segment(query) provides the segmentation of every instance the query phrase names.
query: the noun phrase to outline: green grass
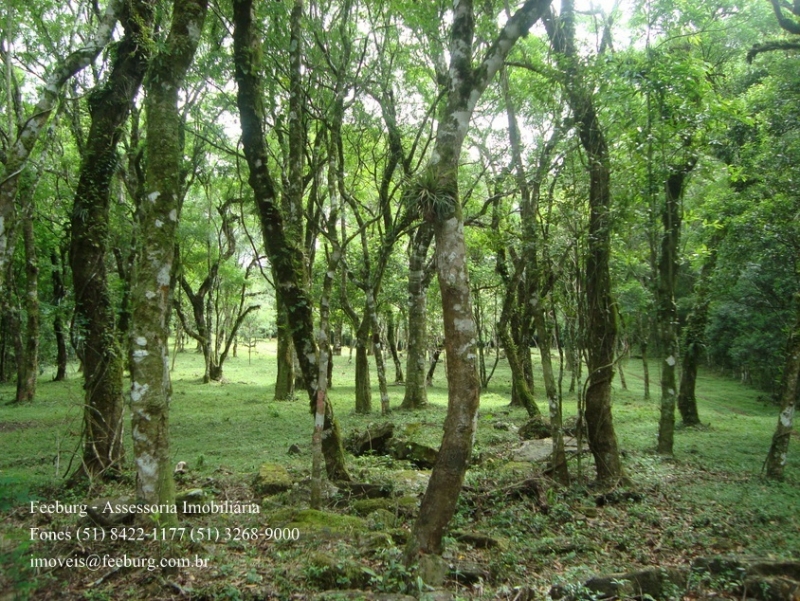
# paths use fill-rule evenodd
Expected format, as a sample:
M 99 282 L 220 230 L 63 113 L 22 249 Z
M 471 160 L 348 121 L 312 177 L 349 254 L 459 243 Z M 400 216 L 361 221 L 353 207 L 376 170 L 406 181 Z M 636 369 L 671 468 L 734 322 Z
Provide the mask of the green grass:
M 661 458 L 654 453 L 658 424 L 658 363 L 650 364 L 652 400 L 643 400 L 641 361 L 630 360 L 623 363 L 629 390 L 621 390 L 618 376 L 614 381 L 613 404 L 614 420 L 628 475 L 645 497 L 640 503 L 605 507 L 599 516 L 587 518 L 583 513 L 591 501 L 592 460 L 584 455 L 580 476 L 574 461 L 570 467 L 576 482 L 568 489 L 548 491 L 548 514 L 488 493 L 486 512 L 460 502 L 454 526 L 496 533 L 511 542 L 504 550 L 477 557 L 490 566 L 498 589 L 524 581 L 543 587 L 545 581 L 577 579 L 598 571 L 619 571 L 628 566 L 683 562 L 696 555 L 731 552 L 796 558 L 800 553 L 800 451 L 793 439 L 784 483 L 767 483 L 759 476 L 777 418 L 777 408 L 758 401 L 759 392 L 708 371 L 701 371 L 697 391 L 702 427 L 676 429 L 675 458 Z M 249 362 L 246 354 L 227 360 L 224 383 L 202 384 L 203 358 L 195 353 L 179 353 L 173 375 L 174 396 L 171 411 L 171 452 L 175 462 L 187 461 L 192 483 L 217 482 L 209 487 L 235 485 L 244 496 L 251 476 L 263 461 L 284 463 L 297 481 L 310 474 L 310 442 L 313 424 L 304 393 L 288 403 L 271 401 L 275 373 L 273 344 L 262 344 Z M 65 498 L 71 494 L 57 487 L 80 443 L 82 394 L 80 375 L 71 371 L 66 382 L 54 383 L 44 374 L 35 403 L 10 407 L 14 386 L 0 386 L 0 511 L 17 521 L 0 528 L 0 547 L 10 545 L 16 560 L 5 560 L 11 566 L 20 566 L 20 533 L 31 520 L 23 506 L 29 498 Z M 388 418 L 418 442 L 439 446 L 447 403 L 443 363 L 439 366 L 427 409 L 411 412 L 395 411 L 387 418 L 380 416 L 377 380 L 373 370 L 373 414 L 354 415 L 354 368 L 346 356 L 336 357 L 331 398 L 344 434 Z M 527 419 L 523 409 L 509 408 L 510 374 L 502 361 L 488 390 L 482 396 L 476 450 L 484 461 L 468 471 L 468 485 L 488 492 L 523 475 L 500 469 L 518 440 L 514 431 L 493 428 L 497 422 L 519 426 Z M 253 567 L 246 549 L 216 550 L 215 561 L 226 569 L 215 576 L 234 588 Z M 270 565 L 293 563 L 304 566 L 300 548 L 266 558 L 259 579 L 283 583 L 287 591 L 302 586 L 302 566 L 293 576 L 270 571 Z M 355 477 L 376 481 L 390 480 L 394 469 L 409 467 L 383 458 L 349 458 Z M 385 576 L 403 572 L 391 550 L 372 560 Z M 564 414 L 574 414 L 577 406 L 575 395 L 566 393 L 570 376 L 564 375 Z M 448 553 L 469 556 L 478 552 L 448 542 Z M 543 396 L 538 357 L 534 354 L 537 399 Z M 389 387 L 394 407 L 402 401 L 403 386 Z M 291 444 L 298 444 L 304 452 L 298 456 L 286 455 Z M 126 422 L 126 443 L 131 457 L 129 427 Z M 134 582 L 130 599 L 141 593 Z M 116 486 L 130 491 L 130 480 Z M 215 592 L 208 598 L 227 598 Z

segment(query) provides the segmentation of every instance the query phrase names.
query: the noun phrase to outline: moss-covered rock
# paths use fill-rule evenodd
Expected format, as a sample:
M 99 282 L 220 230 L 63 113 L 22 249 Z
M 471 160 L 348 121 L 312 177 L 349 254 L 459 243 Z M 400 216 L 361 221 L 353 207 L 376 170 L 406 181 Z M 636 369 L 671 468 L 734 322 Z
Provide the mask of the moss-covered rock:
M 396 514 L 384 509 L 379 508 L 368 516 L 366 522 L 369 529 L 374 531 L 377 530 L 383 530 L 394 527 L 398 519 Z
M 254 492 L 258 495 L 263 496 L 272 495 L 289 490 L 292 486 L 292 479 L 284 466 L 274 463 L 265 463 L 260 468 L 253 480 L 252 487 Z
M 551 436 L 550 426 L 549 421 L 540 416 L 530 418 L 524 425 L 520 427 L 518 434 L 522 440 L 538 440 L 547 438 Z
M 316 510 L 308 509 L 296 512 L 286 527 L 299 529 L 302 537 L 337 538 L 347 538 L 351 539 L 369 530 L 365 521 L 361 518 Z

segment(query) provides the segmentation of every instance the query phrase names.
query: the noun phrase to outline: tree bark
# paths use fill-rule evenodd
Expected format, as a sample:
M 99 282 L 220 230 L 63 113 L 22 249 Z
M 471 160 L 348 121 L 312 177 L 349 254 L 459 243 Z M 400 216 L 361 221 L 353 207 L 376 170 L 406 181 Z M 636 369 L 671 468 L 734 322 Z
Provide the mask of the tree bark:
M 148 62 L 148 45 L 140 43 L 150 26 L 153 10 L 152 2 L 136 1 L 126 5 L 122 19 L 126 34 L 118 47 L 107 83 L 92 92 L 89 99 L 91 123 L 71 218 L 71 241 L 70 254 L 76 305 L 76 324 L 82 344 L 85 394 L 83 463 L 70 479 L 74 482 L 84 475 L 92 477 L 110 475 L 118 471 L 123 460 L 122 433 L 123 401 L 122 397 L 123 355 L 116 332 L 115 311 L 107 281 L 106 255 L 109 238 L 109 212 L 110 184 L 117 165 L 116 147 L 133 101 L 141 84 Z
M 658 304 L 659 330 L 663 356 L 661 364 L 661 393 L 660 416 L 657 450 L 660 454 L 673 455 L 674 437 L 675 409 L 677 397 L 677 388 L 676 367 L 679 354 L 677 314 L 675 295 L 679 266 L 678 257 L 681 222 L 681 200 L 685 186 L 686 178 L 694 167 L 695 161 L 691 160 L 678 167 L 670 167 L 671 172 L 666 179 L 662 221 L 663 228 L 659 266 Z
M 394 317 L 394 312 L 391 308 L 386 311 L 387 325 L 386 323 L 387 341 L 394 365 L 395 371 L 395 384 L 399 384 L 404 383 L 404 377 L 401 362 L 398 353 L 396 338 L 396 325 Z
M 277 359 L 277 371 L 274 395 L 274 400 L 278 401 L 293 400 L 295 391 L 294 386 L 295 375 L 294 370 L 294 351 L 291 330 L 286 309 L 276 294 Z
M 51 253 L 52 274 L 51 272 L 53 294 L 52 302 L 55 309 L 53 326 L 57 349 L 56 364 L 57 371 L 53 381 L 62 381 L 66 379 L 66 374 L 68 357 L 67 353 L 66 338 L 62 303 L 66 295 L 66 291 L 63 281 L 63 264 L 64 266 L 63 253 L 60 259 L 54 250 Z
M 574 11 L 573 0 L 563 0 L 558 20 L 550 13 L 545 23 L 558 60 L 563 60 L 562 68 L 566 76 L 565 85 L 568 100 L 578 127 L 578 134 L 587 156 L 589 172 L 589 206 L 590 210 L 586 265 L 586 286 L 589 384 L 586 392 L 585 411 L 590 449 L 594 457 L 598 482 L 613 483 L 624 477 L 611 413 L 611 385 L 614 373 L 614 354 L 617 331 L 613 304 L 609 269 L 611 229 L 610 161 L 608 149 L 594 105 L 592 91 L 583 80 L 584 75 L 579 68 L 574 41 Z
M 388 383 L 386 375 L 386 366 L 378 319 L 378 312 L 374 297 L 371 290 L 367 290 L 367 305 L 370 310 L 370 318 L 372 334 L 372 346 L 375 358 L 376 366 L 376 370 L 378 378 L 381 407 L 381 414 L 385 416 L 390 413 L 390 400 L 388 392 Z
M 408 292 L 408 335 L 405 394 L 400 408 L 409 410 L 422 408 L 427 404 L 426 372 L 427 368 L 427 290 L 433 271 L 426 269 L 426 259 L 428 250 L 433 238 L 433 229 L 429 223 L 422 223 L 415 232 L 412 240 L 409 261 Z
M 306 284 L 304 255 L 296 242 L 287 238 L 283 217 L 277 202 L 274 183 L 268 169 L 269 159 L 263 132 L 264 112 L 262 101 L 260 67 L 257 60 L 260 56 L 260 44 L 253 27 L 253 0 L 234 0 L 234 58 L 237 98 L 242 130 L 242 140 L 249 169 L 249 182 L 253 191 L 265 247 L 273 267 L 277 292 L 289 310 L 289 319 L 297 355 L 304 377 L 313 413 L 318 406 L 317 385 L 319 372 L 318 353 L 314 333 L 311 299 Z M 340 432 L 329 400 L 325 394 L 322 442 L 328 476 L 333 480 L 351 480 L 345 465 Z
M 765 463 L 765 470 L 767 478 L 777 480 L 782 479 L 787 461 L 788 449 L 793 428 L 794 416 L 800 395 L 800 292 L 795 294 L 795 322 L 787 344 L 786 363 L 784 371 L 781 399 L 781 410 L 772 441 Z
M 529 0 L 507 21 L 479 66 L 473 69 L 474 12 L 472 0 L 454 0 L 450 47 L 450 63 L 445 105 L 437 132 L 434 150 L 422 180 L 430 184 L 434 205 L 420 207 L 426 220 L 432 221 L 436 243 L 436 264 L 442 301 L 448 380 L 448 409 L 441 448 L 406 549 L 406 562 L 413 563 L 423 554 L 441 554 L 444 531 L 453 514 L 470 458 L 476 428 L 480 389 L 476 356 L 476 332 L 469 287 L 463 217 L 458 190 L 458 170 L 461 151 L 472 114 L 479 98 L 499 69 L 512 46 L 542 14 L 549 2 L 542 0 Z
M 131 348 L 131 400 L 132 428 L 137 479 L 136 494 L 139 500 L 148 504 L 175 504 L 175 489 L 169 445 L 169 408 L 172 392 L 169 370 L 169 318 L 175 281 L 175 251 L 177 230 L 182 201 L 182 152 L 181 117 L 178 110 L 178 95 L 200 39 L 207 8 L 207 0 L 175 0 L 170 31 L 162 51 L 153 58 L 146 81 L 147 141 L 147 160 L 144 201 L 138 208 L 138 249 L 132 282 L 130 342 Z M 177 514 L 166 513 L 159 516 L 160 524 L 177 525 Z
M 710 253 L 703 265 L 694 290 L 695 299 L 685 327 L 684 347 L 681 364 L 682 368 L 679 393 L 677 402 L 683 425 L 690 426 L 700 425 L 700 421 L 696 398 L 696 378 L 701 359 L 706 326 L 708 322 L 710 303 L 710 278 L 716 266 L 717 254 L 716 250 L 721 234 L 715 234 L 709 246 Z
M 35 397 L 39 366 L 40 310 L 38 291 L 39 281 L 39 271 L 34 228 L 34 200 L 35 184 L 25 185 L 22 201 L 22 229 L 25 259 L 25 284 L 24 305 L 26 316 L 26 323 L 23 347 L 23 354 L 17 358 L 17 385 L 15 403 L 21 403 L 33 401 Z
M 355 412 L 358 414 L 367 414 L 371 412 L 371 388 L 369 368 L 368 347 L 370 343 L 369 334 L 369 324 L 367 316 L 362 316 L 362 324 L 356 332 L 355 385 Z

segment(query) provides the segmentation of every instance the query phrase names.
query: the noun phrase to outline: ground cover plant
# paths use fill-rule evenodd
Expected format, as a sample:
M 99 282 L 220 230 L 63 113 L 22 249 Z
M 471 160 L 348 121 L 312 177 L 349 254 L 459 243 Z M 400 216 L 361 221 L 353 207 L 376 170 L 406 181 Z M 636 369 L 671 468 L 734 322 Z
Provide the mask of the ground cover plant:
M 3 599 L 171 599 L 302 599 L 331 589 L 414 594 L 432 594 L 403 566 L 402 549 L 429 472 L 386 456 L 347 457 L 355 480 L 392 489 L 389 499 L 357 499 L 353 491 L 329 489 L 323 513 L 308 510 L 311 422 L 306 401 L 268 401 L 274 376 L 274 344 L 260 344 L 252 358 L 231 358 L 222 383 L 202 384 L 204 364 L 201 354 L 179 352 L 173 377 L 175 393 L 171 414 L 172 460 L 187 463 L 186 474 L 178 474 L 178 492 L 202 489 L 205 501 L 259 503 L 260 515 L 184 515 L 181 527 L 262 532 L 267 526 L 299 534 L 299 540 L 158 541 L 146 540 L 65 541 L 31 540 L 31 529 L 73 531 L 91 524 L 75 516 L 31 514 L 30 500 L 66 503 L 130 495 L 132 474 L 129 466 L 117 482 L 97 483 L 92 490 L 64 488 L 62 477 L 78 450 L 81 421 L 80 383 L 73 372 L 65 382 L 43 383 L 36 403 L 20 407 L 0 406 L 0 445 L 2 580 Z M 513 455 L 520 446 L 517 430 L 528 418 L 523 408 L 510 408 L 510 371 L 503 363 L 482 398 L 474 460 L 445 542 L 444 558 L 452 568 L 443 589 L 459 598 L 543 598 L 554 588 L 564 594 L 580 594 L 586 578 L 599 574 L 618 574 L 641 568 L 685 566 L 700 557 L 749 556 L 770 560 L 796 559 L 800 550 L 800 461 L 791 454 L 784 482 L 764 481 L 760 473 L 774 425 L 775 409 L 754 390 L 708 371 L 701 371 L 697 390 L 702 426 L 677 429 L 674 459 L 655 454 L 659 409 L 656 402 L 642 400 L 641 361 L 625 361 L 628 390 L 615 387 L 612 400 L 628 484 L 611 490 L 595 488 L 590 454 L 570 459 L 571 485 L 562 488 L 546 478 L 544 462 L 521 461 Z M 441 439 L 446 400 L 443 373 L 437 374 L 426 409 L 359 416 L 353 412 L 353 368 L 346 355 L 336 358 L 331 398 L 345 435 L 390 419 L 405 439 L 436 447 Z M 31 557 L 81 558 L 91 555 L 204 558 L 208 568 L 149 569 L 145 566 L 98 569 L 32 568 Z M 732 568 L 726 575 L 699 573 L 671 598 L 740 598 L 742 574 Z M 260 495 L 253 490 L 253 477 L 264 463 L 285 465 L 293 486 L 277 495 Z M 565 417 L 576 413 L 575 395 L 564 394 Z M 389 389 L 396 408 L 401 398 L 402 386 Z M 14 392 L 6 385 L 0 393 L 6 401 Z

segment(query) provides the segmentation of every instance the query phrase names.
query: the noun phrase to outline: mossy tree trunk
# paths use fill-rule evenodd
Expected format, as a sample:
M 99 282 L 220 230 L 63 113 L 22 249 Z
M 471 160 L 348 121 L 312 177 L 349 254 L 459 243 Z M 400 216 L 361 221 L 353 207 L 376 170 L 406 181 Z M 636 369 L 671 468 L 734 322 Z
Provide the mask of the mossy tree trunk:
M 56 374 L 53 381 L 62 381 L 66 379 L 67 363 L 68 359 L 65 328 L 63 310 L 62 304 L 66 296 L 66 290 L 63 279 L 63 271 L 64 261 L 63 250 L 60 257 L 53 249 L 50 258 L 52 266 L 51 276 L 53 296 L 52 297 L 52 302 L 54 309 L 53 327 L 57 350 L 56 357 Z
M 253 21 L 253 0 L 233 0 L 234 24 L 234 58 L 237 98 L 242 130 L 242 140 L 249 171 L 249 183 L 253 191 L 265 248 L 272 264 L 277 292 L 289 310 L 289 318 L 293 340 L 311 404 L 311 410 L 315 415 L 318 404 L 317 385 L 319 373 L 318 352 L 314 332 L 311 298 L 306 283 L 306 268 L 304 254 L 296 241 L 287 238 L 282 214 L 278 204 L 273 180 L 268 168 L 270 161 L 263 130 L 264 117 L 263 96 L 261 88 L 260 43 Z M 328 477 L 334 480 L 350 480 L 345 464 L 340 432 L 329 400 L 325 394 L 322 443 Z
M 723 234 L 721 230 L 712 235 L 712 239 L 708 246 L 710 253 L 703 265 L 694 289 L 694 303 L 687 319 L 684 335 L 684 341 L 681 365 L 682 369 L 681 373 L 680 388 L 677 401 L 678 409 L 684 425 L 689 426 L 700 425 L 700 421 L 696 398 L 696 382 L 699 365 L 701 360 L 706 326 L 708 322 L 710 303 L 710 279 L 716 265 L 717 253 L 716 249 Z
M 677 362 L 679 355 L 677 308 L 675 304 L 675 295 L 679 266 L 679 243 L 681 224 L 681 201 L 688 176 L 694 167 L 695 161 L 691 160 L 684 165 L 671 167 L 665 185 L 664 203 L 662 211 L 662 224 L 663 228 L 659 261 L 658 302 L 659 333 L 662 354 L 661 367 L 661 396 L 659 429 L 657 450 L 660 454 L 673 455 L 675 412 L 677 397 Z
M 397 325 L 395 321 L 394 311 L 391 307 L 385 310 L 386 320 L 386 325 L 387 341 L 394 365 L 395 371 L 395 383 L 400 384 L 404 382 L 404 376 L 401 362 L 399 357 L 397 343 Z
M 643 386 L 644 390 L 643 395 L 644 400 L 650 400 L 650 382 L 649 371 L 648 344 L 646 334 L 643 334 L 643 337 L 640 343 L 640 349 L 642 358 L 643 380 Z
M 323 427 L 325 422 L 325 399 L 331 376 L 330 369 L 332 351 L 330 341 L 330 313 L 333 284 L 343 256 L 342 247 L 337 229 L 340 214 L 344 208 L 338 185 L 339 163 L 339 156 L 335 149 L 335 145 L 331 144 L 328 156 L 328 194 L 330 201 L 330 211 L 327 222 L 327 228 L 324 234 L 332 249 L 327 254 L 327 266 L 322 282 L 322 294 L 319 307 L 319 374 L 317 380 L 317 395 L 315 408 L 314 435 L 312 439 L 313 457 L 311 471 L 311 506 L 318 509 L 322 504 L 322 463 L 324 456 L 322 446 Z M 342 95 L 337 95 L 338 100 L 343 100 Z
M 291 330 L 286 309 L 280 298 L 276 298 L 277 355 L 276 359 L 277 365 L 277 372 L 273 399 L 278 401 L 293 400 L 295 392 L 294 383 L 295 379 L 294 368 L 294 348 L 292 343 Z
M 145 197 L 137 210 L 138 244 L 132 282 L 130 339 L 131 351 L 131 395 L 132 429 L 136 470 L 136 493 L 138 500 L 150 504 L 175 504 L 175 490 L 169 446 L 169 408 L 172 392 L 169 370 L 169 320 L 175 281 L 175 251 L 183 191 L 181 172 L 183 153 L 181 116 L 178 110 L 179 92 L 200 40 L 207 9 L 207 0 L 175 0 L 170 31 L 162 50 L 152 59 L 146 82 L 147 142 L 147 161 L 145 181 Z M 176 514 L 165 514 L 160 517 L 162 524 L 177 525 Z
M 121 20 L 126 34 L 118 46 L 107 81 L 91 93 L 89 99 L 90 125 L 71 217 L 71 234 L 70 258 L 75 294 L 76 328 L 81 341 L 85 392 L 83 437 L 84 445 L 82 466 L 73 474 L 72 482 L 86 475 L 91 477 L 111 474 L 118 471 L 123 459 L 123 409 L 122 386 L 124 356 L 116 330 L 116 312 L 108 285 L 106 260 L 109 238 L 109 213 L 110 185 L 117 166 L 116 148 L 132 103 L 140 87 L 148 62 L 148 45 L 142 42 L 152 22 L 153 3 L 138 0 L 126 4 Z
M 472 61 L 475 24 L 472 0 L 458 0 L 453 3 L 453 15 L 450 30 L 450 65 L 445 90 L 445 102 L 436 136 L 435 145 L 424 179 L 432 184 L 433 197 L 438 200 L 435 207 L 429 207 L 424 217 L 432 222 L 436 244 L 436 264 L 442 301 L 448 380 L 448 408 L 441 447 L 406 548 L 406 561 L 413 564 L 424 554 L 441 554 L 443 534 L 453 515 L 471 454 L 476 427 L 480 388 L 477 365 L 476 342 L 477 335 L 470 296 L 463 218 L 458 188 L 458 168 L 463 144 L 475 106 L 518 38 L 525 34 L 547 7 L 546 0 L 528 0 L 505 24 L 478 67 L 474 67 Z
M 405 393 L 401 406 L 402 409 L 419 409 L 427 405 L 427 389 L 426 382 L 427 360 L 427 289 L 434 271 L 426 266 L 428 250 L 433 239 L 433 227 L 428 223 L 421 223 L 412 237 L 409 261 L 408 290 L 408 321 L 407 330 L 408 334 Z
M 390 413 L 390 400 L 388 392 L 388 382 L 386 374 L 386 365 L 378 316 L 378 311 L 376 305 L 375 299 L 370 290 L 367 290 L 367 304 L 370 308 L 370 316 L 372 336 L 372 346 L 375 358 L 378 379 L 381 408 L 381 414 L 385 416 Z
M 787 461 L 788 449 L 793 429 L 795 411 L 800 400 L 800 292 L 795 294 L 795 321 L 787 345 L 786 362 L 784 370 L 781 398 L 781 404 L 779 417 L 765 464 L 766 476 L 771 479 L 782 479 Z
M 39 271 L 34 228 L 34 196 L 36 181 L 25 183 L 21 197 L 21 225 L 25 258 L 25 271 L 24 304 L 26 319 L 24 334 L 23 353 L 17 359 L 17 383 L 15 403 L 31 402 L 35 398 L 39 366 L 40 308 L 38 291 L 39 285 Z
M 567 98 L 574 115 L 581 144 L 587 155 L 589 178 L 589 220 L 585 283 L 586 303 L 586 332 L 589 379 L 585 400 L 585 413 L 590 449 L 594 457 L 598 481 L 606 483 L 615 482 L 624 477 L 611 413 L 611 385 L 613 377 L 617 330 L 611 291 L 609 264 L 611 248 L 611 211 L 610 160 L 608 148 L 594 105 L 593 92 L 585 80 L 585 75 L 580 68 L 575 46 L 574 0 L 563 0 L 558 19 L 550 10 L 545 23 L 559 66 L 565 75 L 564 84 Z
M 372 409 L 371 400 L 371 389 L 368 348 L 371 343 L 369 334 L 370 328 L 370 321 L 369 316 L 364 314 L 361 319 L 361 323 L 356 331 L 355 386 L 355 412 L 359 414 L 365 414 L 370 413 Z

